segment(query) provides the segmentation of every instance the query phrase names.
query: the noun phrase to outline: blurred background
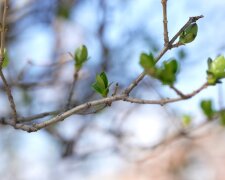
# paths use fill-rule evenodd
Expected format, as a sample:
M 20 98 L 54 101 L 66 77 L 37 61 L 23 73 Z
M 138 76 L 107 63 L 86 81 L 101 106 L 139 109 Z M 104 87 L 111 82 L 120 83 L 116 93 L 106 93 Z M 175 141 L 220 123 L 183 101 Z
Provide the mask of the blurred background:
M 162 106 L 154 105 L 142 105 L 120 102 L 113 103 L 112 106 L 94 114 L 80 115 L 74 115 L 59 123 L 34 133 L 23 132 L 4 125 L 0 125 L 0 180 L 48 180 L 52 179 L 61 180 L 148 180 L 152 179 L 167 180 L 183 179 L 188 180 L 216 180 L 225 178 L 225 174 L 222 168 L 225 163 L 225 157 L 224 128 L 216 121 L 207 123 L 198 105 L 203 98 L 213 99 L 215 108 L 220 109 L 224 108 L 223 84 L 208 88 L 192 99 Z M 35 114 L 58 110 L 65 106 L 71 84 L 73 80 L 74 63 L 70 55 L 80 44 L 85 44 L 88 48 L 90 58 L 79 73 L 79 79 L 75 87 L 72 105 L 75 106 L 88 101 L 101 98 L 90 88 L 97 74 L 104 70 L 107 74 L 110 82 L 118 82 L 120 90 L 126 87 L 142 72 L 139 62 L 139 56 L 141 52 L 157 54 L 163 47 L 163 30 L 161 1 L 157 0 L 44 0 L 11 0 L 7 20 L 7 48 L 9 52 L 10 64 L 4 71 L 11 86 L 19 114 L 24 117 Z M 189 93 L 201 86 L 206 81 L 207 57 L 215 58 L 218 54 L 224 54 L 225 48 L 224 36 L 225 32 L 225 2 L 220 0 L 208 1 L 183 0 L 179 1 L 168 1 L 168 26 L 170 39 L 184 25 L 190 16 L 205 15 L 198 22 L 199 32 L 194 42 L 168 52 L 159 63 L 174 57 L 180 62 L 180 71 L 175 86 L 185 93 Z M 132 96 L 147 99 L 157 99 L 177 96 L 173 91 L 156 80 L 146 77 L 132 93 Z M 8 117 L 11 111 L 1 81 L 0 83 L 0 111 L 1 117 Z M 183 128 L 182 119 L 183 114 L 192 117 L 190 136 L 186 136 L 178 132 Z M 52 117 L 48 117 L 37 121 L 47 120 Z

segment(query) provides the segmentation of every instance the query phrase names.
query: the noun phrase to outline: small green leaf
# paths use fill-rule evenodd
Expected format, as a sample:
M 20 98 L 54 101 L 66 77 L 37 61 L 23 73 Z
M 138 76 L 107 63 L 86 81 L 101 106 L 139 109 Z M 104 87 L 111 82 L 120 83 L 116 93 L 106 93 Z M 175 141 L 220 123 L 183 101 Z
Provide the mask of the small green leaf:
M 76 49 L 74 56 L 75 64 L 75 66 L 79 71 L 80 67 L 81 69 L 83 65 L 88 59 L 88 51 L 86 46 L 85 45 L 81 45 L 80 47 Z
M 145 53 L 141 53 L 140 58 L 140 64 L 145 71 L 148 75 L 154 76 L 156 72 L 155 64 L 156 62 L 154 57 L 152 53 L 149 54 L 149 55 Z
M 96 82 L 92 84 L 92 88 L 98 93 L 102 95 L 103 97 L 107 97 L 109 90 L 108 78 L 107 77 L 105 73 L 106 72 L 104 72 L 100 73 L 100 74 L 96 76 Z
M 215 112 L 215 111 L 212 106 L 212 101 L 210 100 L 202 100 L 200 105 L 203 112 L 207 117 L 209 120 L 212 119 Z
M 224 56 L 218 56 L 215 60 L 211 61 L 213 60 L 210 58 L 208 60 L 208 65 L 207 76 L 207 80 L 208 84 L 212 85 L 216 85 L 215 84 L 220 82 L 220 78 L 221 79 L 225 78 L 225 60 Z
M 155 60 L 153 54 L 148 55 L 145 53 L 141 53 L 140 58 L 140 65 L 146 70 L 147 70 L 155 66 Z
M 182 124 L 183 122 L 184 127 L 186 127 L 190 125 L 192 121 L 192 119 L 190 115 L 183 115 L 182 120 Z
M 178 71 L 178 63 L 174 58 L 173 60 L 167 61 L 164 62 L 162 67 L 157 70 L 157 78 L 165 85 L 173 85 L 176 80 L 176 75 Z
M 103 88 L 99 86 L 97 82 L 95 83 L 93 83 L 92 86 L 93 89 L 100 94 L 103 94 Z
M 198 30 L 198 27 L 196 23 L 193 23 L 187 27 L 181 34 L 179 40 L 180 43 L 184 44 L 192 42 L 192 41 L 196 38 Z
M 106 75 L 105 72 L 102 72 L 100 75 L 100 76 L 104 83 L 106 89 L 107 87 L 108 89 L 108 80 Z
M 8 66 L 9 62 L 9 58 L 8 53 L 6 49 L 4 49 L 3 61 L 2 68 L 6 68 Z
M 100 75 L 97 75 L 96 78 L 96 82 L 101 89 L 104 89 L 105 88 L 105 84 L 104 81 Z

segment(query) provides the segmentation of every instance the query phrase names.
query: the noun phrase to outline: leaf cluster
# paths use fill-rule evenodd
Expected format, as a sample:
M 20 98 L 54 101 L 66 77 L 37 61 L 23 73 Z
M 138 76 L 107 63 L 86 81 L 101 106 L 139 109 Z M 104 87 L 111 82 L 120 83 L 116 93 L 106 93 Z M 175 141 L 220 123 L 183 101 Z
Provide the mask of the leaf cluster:
M 96 80 L 95 83 L 92 84 L 92 88 L 103 97 L 107 97 L 109 90 L 109 85 L 110 87 L 108 80 L 107 76 L 106 76 L 105 72 L 103 72 L 101 73 L 96 76 Z
M 156 61 L 152 53 L 149 54 L 143 53 L 140 56 L 140 64 L 147 74 L 159 80 L 165 85 L 172 85 L 174 84 L 176 80 L 176 76 L 178 71 L 178 62 L 174 59 L 166 61 L 163 62 L 162 66 L 158 67 L 156 65 Z
M 207 76 L 207 80 L 208 84 L 213 85 L 215 85 L 217 83 L 221 83 L 221 79 L 225 78 L 225 60 L 224 56 L 219 56 L 213 60 L 210 58 L 208 58 L 208 65 Z

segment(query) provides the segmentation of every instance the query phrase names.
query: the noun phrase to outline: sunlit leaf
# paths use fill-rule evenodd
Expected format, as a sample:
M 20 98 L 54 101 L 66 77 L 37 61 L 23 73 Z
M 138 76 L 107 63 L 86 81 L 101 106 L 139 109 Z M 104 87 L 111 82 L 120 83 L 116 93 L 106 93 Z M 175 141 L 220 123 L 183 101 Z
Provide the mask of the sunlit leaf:
M 225 78 L 225 60 L 224 56 L 218 56 L 215 60 L 211 61 L 213 60 L 210 58 L 208 60 L 208 65 L 207 76 L 207 80 L 208 84 L 212 85 L 216 85 L 215 84 L 220 82 L 221 79 Z

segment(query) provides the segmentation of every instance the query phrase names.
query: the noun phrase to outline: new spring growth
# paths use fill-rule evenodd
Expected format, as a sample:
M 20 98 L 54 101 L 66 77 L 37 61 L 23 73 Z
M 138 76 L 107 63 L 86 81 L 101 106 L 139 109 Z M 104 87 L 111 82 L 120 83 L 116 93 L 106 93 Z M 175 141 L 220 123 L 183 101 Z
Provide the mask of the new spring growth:
M 166 61 L 164 61 L 162 65 L 159 67 L 156 66 L 156 61 L 152 53 L 149 54 L 143 53 L 140 56 L 140 64 L 146 73 L 146 74 L 159 80 L 165 85 L 172 85 L 175 83 L 179 65 L 178 66 L 178 62 L 174 59 Z
M 75 62 L 75 66 L 77 70 L 81 69 L 84 64 L 88 59 L 88 51 L 86 46 L 85 45 L 81 45 L 80 47 L 75 50 L 74 58 Z
M 105 73 L 106 72 L 103 72 L 101 73 L 96 76 L 96 80 L 95 83 L 92 84 L 92 88 L 103 97 L 107 97 L 109 91 L 109 87 L 110 85 L 108 81 L 108 79 Z
M 189 25 L 181 34 L 179 39 L 179 43 L 184 44 L 192 42 L 196 37 L 197 36 L 198 28 L 197 24 L 195 23 L 193 23 Z
M 225 60 L 224 56 L 220 55 L 222 56 L 219 56 L 213 60 L 210 58 L 208 58 L 208 65 L 207 76 L 207 80 L 208 84 L 213 85 L 215 85 L 217 83 L 221 83 L 221 79 L 225 78 Z

